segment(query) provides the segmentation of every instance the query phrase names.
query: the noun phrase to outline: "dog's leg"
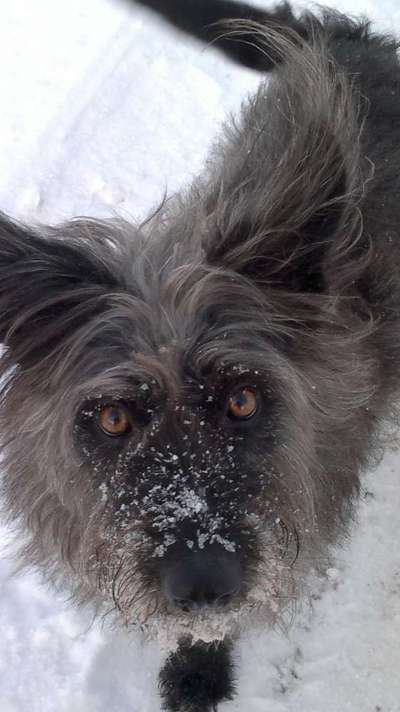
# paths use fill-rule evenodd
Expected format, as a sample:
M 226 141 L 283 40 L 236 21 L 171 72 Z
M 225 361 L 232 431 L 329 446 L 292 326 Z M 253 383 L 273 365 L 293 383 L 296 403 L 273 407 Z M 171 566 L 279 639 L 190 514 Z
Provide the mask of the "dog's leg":
M 273 56 L 267 57 L 261 52 L 257 44 L 254 28 L 242 29 L 239 35 L 232 35 L 226 25 L 226 21 L 237 20 L 247 20 L 271 27 L 293 30 L 302 36 L 304 32 L 304 25 L 295 18 L 289 4 L 285 2 L 279 5 L 270 12 L 256 8 L 244 2 L 234 2 L 230 0 L 135 0 L 140 4 L 150 8 L 161 15 L 177 28 L 195 37 L 203 42 L 213 44 L 235 61 L 248 67 L 263 71 L 271 70 L 277 62 L 277 58 Z

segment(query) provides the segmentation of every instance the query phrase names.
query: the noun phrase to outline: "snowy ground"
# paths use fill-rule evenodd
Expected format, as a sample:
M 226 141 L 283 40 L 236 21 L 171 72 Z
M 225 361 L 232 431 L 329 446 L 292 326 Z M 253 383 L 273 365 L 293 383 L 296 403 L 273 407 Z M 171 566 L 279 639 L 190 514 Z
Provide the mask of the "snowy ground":
M 200 168 L 210 141 L 227 111 L 236 109 L 247 90 L 256 85 L 256 76 L 233 67 L 215 53 L 178 36 L 148 14 L 108 0 L 15 0 L 2 4 L 0 30 L 0 137 L 0 208 L 11 214 L 31 220 L 52 222 L 77 214 L 108 215 L 144 215 L 160 198 L 166 187 L 172 192 Z M 364 484 L 369 494 L 360 502 L 359 521 L 348 549 L 338 553 L 336 568 L 330 571 L 323 597 L 315 600 L 312 617 L 300 617 L 287 638 L 277 633 L 244 639 L 238 652 L 240 694 L 233 704 L 221 706 L 221 711 L 272 712 L 400 712 L 400 518 L 399 453 L 389 451 L 379 469 L 366 477 Z M 61 598 L 46 590 L 35 576 L 10 577 L 11 562 L 0 558 L 0 712 L 159 712 L 155 683 L 161 656 L 155 645 L 144 645 L 139 638 L 99 630 L 84 614 L 71 611 Z M 335 6 L 354 13 L 367 12 L 381 28 L 400 30 L 400 8 L 397 0 L 339 0 Z

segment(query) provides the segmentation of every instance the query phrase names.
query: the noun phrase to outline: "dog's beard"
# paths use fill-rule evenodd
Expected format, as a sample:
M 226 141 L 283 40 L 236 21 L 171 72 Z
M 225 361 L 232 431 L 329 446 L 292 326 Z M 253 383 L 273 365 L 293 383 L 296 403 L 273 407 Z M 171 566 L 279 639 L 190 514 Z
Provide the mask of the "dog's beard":
M 291 619 L 295 597 L 295 588 L 294 577 L 288 568 L 282 566 L 277 569 L 273 583 L 270 576 L 268 585 L 261 581 L 250 589 L 245 599 L 222 611 L 206 610 L 202 613 L 194 614 L 174 612 L 162 607 L 158 610 L 144 622 L 140 624 L 139 615 L 137 623 L 147 639 L 156 639 L 161 647 L 169 650 L 182 637 L 190 636 L 195 640 L 199 639 L 208 642 L 225 639 L 227 636 L 232 639 L 239 637 L 243 632 L 261 628 L 265 630 L 277 624 L 279 620 L 283 621 L 286 613 Z
M 157 582 L 146 577 L 139 562 L 143 559 L 143 540 L 139 531 L 125 532 L 125 539 L 131 542 L 122 554 L 116 543 L 117 531 L 112 537 L 109 532 L 101 554 L 102 563 L 93 570 L 92 575 L 96 577 L 96 588 L 100 589 L 105 599 L 103 611 L 115 617 L 127 627 L 139 629 L 147 640 L 156 640 L 162 648 L 171 649 L 181 637 L 191 636 L 194 640 L 213 641 L 239 637 L 242 631 L 262 626 L 264 630 L 279 623 L 283 625 L 292 618 L 302 579 L 301 573 L 302 565 L 297 558 L 298 541 L 296 537 L 287 535 L 287 529 L 283 530 L 284 543 L 271 526 L 253 516 L 252 523 L 257 530 L 257 536 L 260 553 L 248 574 L 249 582 L 244 593 L 224 609 L 205 608 L 203 612 L 190 613 L 176 610 L 170 607 Z M 152 554 L 147 542 L 145 557 Z

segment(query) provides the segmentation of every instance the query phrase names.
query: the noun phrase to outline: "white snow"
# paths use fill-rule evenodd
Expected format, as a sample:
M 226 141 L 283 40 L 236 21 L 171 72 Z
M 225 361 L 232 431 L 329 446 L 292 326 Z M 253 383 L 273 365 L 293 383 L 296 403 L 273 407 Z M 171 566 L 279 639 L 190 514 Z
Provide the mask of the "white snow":
M 166 188 L 172 192 L 200 169 L 209 145 L 226 113 L 237 108 L 246 92 L 257 85 L 257 75 L 234 67 L 216 53 L 176 34 L 147 12 L 110 0 L 15 0 L 2 3 L 0 29 L 0 137 L 0 208 L 12 215 L 30 220 L 54 222 L 77 214 L 143 216 L 162 196 Z M 400 454 L 390 450 L 377 470 L 365 477 L 364 486 L 368 494 L 360 502 L 359 519 L 348 547 L 338 552 L 335 567 L 328 571 L 325 592 L 313 602 L 313 613 L 300 613 L 289 632 L 260 633 L 242 640 L 238 649 L 239 697 L 219 709 L 264 712 L 400 712 Z M 99 628 L 85 613 L 71 609 L 61 596 L 45 588 L 35 574 L 11 577 L 12 561 L 4 554 L 0 562 L 0 712 L 160 712 L 155 683 L 162 657 L 155 644 L 143 644 L 139 637 Z M 337 8 L 370 15 L 381 29 L 400 31 L 400 8 L 397 0 L 336 0 Z M 2 528 L 1 539 L 6 542 L 8 533 Z

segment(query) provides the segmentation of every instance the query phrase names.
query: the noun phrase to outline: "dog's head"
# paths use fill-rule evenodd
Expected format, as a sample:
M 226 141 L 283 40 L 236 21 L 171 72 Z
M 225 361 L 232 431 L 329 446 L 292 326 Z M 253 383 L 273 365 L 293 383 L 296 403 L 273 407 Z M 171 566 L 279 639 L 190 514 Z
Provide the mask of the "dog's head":
M 373 392 L 374 362 L 363 353 L 372 329 L 355 284 L 365 266 L 365 254 L 357 248 L 360 228 L 357 204 L 360 173 L 356 123 L 350 90 L 321 56 L 317 61 L 311 51 L 292 70 L 286 68 L 268 91 L 264 87 L 245 109 L 240 127 L 231 130 L 208 177 L 138 230 L 122 222 L 79 220 L 56 229 L 31 230 L 2 218 L 0 228 L 0 326 L 4 344 L 1 419 L 4 459 L 3 491 L 10 516 L 26 531 L 25 560 L 41 565 L 53 578 L 65 577 L 79 601 L 99 600 L 116 608 L 127 622 L 186 629 L 216 638 L 251 613 L 273 615 L 291 600 L 311 561 L 317 567 L 355 492 L 370 421 L 367 409 Z

